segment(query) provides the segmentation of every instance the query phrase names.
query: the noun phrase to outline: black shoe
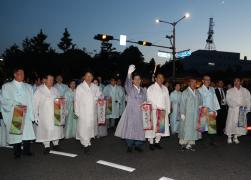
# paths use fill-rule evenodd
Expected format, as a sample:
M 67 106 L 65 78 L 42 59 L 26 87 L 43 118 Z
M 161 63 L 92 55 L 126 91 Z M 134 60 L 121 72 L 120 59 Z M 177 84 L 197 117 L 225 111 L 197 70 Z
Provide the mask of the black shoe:
M 24 152 L 23 154 L 26 156 L 32 156 L 35 155 L 31 152 Z
M 137 147 L 136 145 L 135 150 L 135 151 L 142 152 L 143 152 L 143 149 L 141 147 Z
M 181 145 L 181 151 L 184 152 L 188 149 L 185 148 L 187 147 L 183 145 L 182 147 Z
M 197 150 L 194 148 L 192 146 L 189 150 L 193 152 L 195 152 Z
M 132 147 L 128 147 L 127 150 L 128 153 L 131 153 L 133 149 Z M 135 150 L 136 150 L 136 149 L 135 148 Z
M 154 146 L 158 149 L 160 150 L 163 149 L 162 145 L 161 147 L 159 143 L 156 143 Z
M 217 144 L 214 142 L 210 142 L 210 146 L 215 147 L 217 147 Z
M 62 150 L 61 149 L 59 145 L 55 145 L 53 148 L 53 150 L 58 151 Z
M 153 151 L 155 150 L 155 146 L 152 144 L 150 144 L 149 147 L 150 150 Z
M 15 161 L 16 160 L 21 158 L 21 155 L 19 154 L 15 154 L 14 157 Z
M 89 154 L 90 152 L 90 148 L 88 147 L 84 147 L 84 152 L 85 154 Z
M 50 148 L 48 147 L 46 148 L 45 148 L 43 153 L 44 155 L 48 155 L 50 152 Z

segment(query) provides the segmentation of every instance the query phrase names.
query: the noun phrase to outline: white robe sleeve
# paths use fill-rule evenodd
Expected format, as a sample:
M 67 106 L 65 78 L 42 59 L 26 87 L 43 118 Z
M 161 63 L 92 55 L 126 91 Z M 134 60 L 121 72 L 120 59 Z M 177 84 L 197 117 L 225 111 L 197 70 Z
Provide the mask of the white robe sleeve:
M 232 92 L 229 90 L 228 89 L 226 96 L 226 101 L 229 107 L 234 108 L 239 106 L 241 105 L 237 102 L 235 97 L 233 97 Z
M 34 112 L 35 122 L 37 123 L 39 119 L 39 107 L 41 95 L 40 96 L 40 91 L 38 90 L 36 90 L 33 97 Z
M 16 102 L 10 97 L 11 95 L 9 93 L 8 85 L 6 84 L 2 86 L 2 94 L 1 109 L 4 123 L 6 124 L 10 121 L 11 121 L 13 109 L 14 109 L 14 105 L 18 103 Z
M 154 96 L 152 91 L 153 91 L 152 87 L 150 86 L 147 90 L 147 101 L 151 103 L 152 105 L 152 109 L 157 109 L 157 107 L 154 103 L 153 105 L 154 100 Z
M 77 87 L 76 92 L 74 98 L 74 106 L 75 114 L 79 117 L 80 116 L 80 112 L 79 107 L 80 109 L 80 104 L 79 99 L 82 99 L 80 97 L 80 93 L 78 88 Z
M 247 89 L 246 92 L 246 97 L 245 97 L 247 109 L 249 109 L 251 112 L 251 96 L 249 91 Z
M 170 101 L 169 92 L 167 88 L 167 95 L 166 99 L 167 107 L 167 113 L 170 114 L 171 110 L 171 102 Z

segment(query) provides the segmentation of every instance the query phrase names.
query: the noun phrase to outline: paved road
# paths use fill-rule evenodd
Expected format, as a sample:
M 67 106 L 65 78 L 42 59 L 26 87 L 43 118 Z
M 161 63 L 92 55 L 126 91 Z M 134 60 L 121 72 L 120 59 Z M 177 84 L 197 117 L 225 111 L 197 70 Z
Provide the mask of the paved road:
M 227 180 L 251 180 L 251 136 L 242 137 L 240 145 L 228 145 L 226 142 L 226 137 L 220 137 L 216 139 L 219 147 L 211 147 L 205 146 L 203 142 L 198 142 L 196 152 L 180 152 L 177 144 L 178 140 L 175 136 L 167 138 L 163 140 L 163 150 L 149 151 L 147 144 L 143 153 L 136 152 L 127 153 L 124 141 L 111 135 L 107 137 L 95 140 L 91 149 L 91 155 L 85 155 L 78 141 L 73 139 L 67 140 L 63 140 L 61 143 L 63 151 L 65 152 L 77 154 L 78 156 L 74 158 L 51 154 L 45 156 L 42 153 L 42 145 L 38 144 L 33 144 L 33 150 L 36 156 L 30 157 L 23 157 L 19 160 L 14 160 L 12 156 L 12 150 L 7 148 L 0 148 L 0 179 L 3 180 L 56 180 L 135 180 L 157 180 L 162 177 L 166 177 L 177 180 L 197 180 L 210 179 L 214 180 L 218 179 Z M 97 160 L 103 160 L 131 167 L 137 170 L 129 172 L 97 164 Z

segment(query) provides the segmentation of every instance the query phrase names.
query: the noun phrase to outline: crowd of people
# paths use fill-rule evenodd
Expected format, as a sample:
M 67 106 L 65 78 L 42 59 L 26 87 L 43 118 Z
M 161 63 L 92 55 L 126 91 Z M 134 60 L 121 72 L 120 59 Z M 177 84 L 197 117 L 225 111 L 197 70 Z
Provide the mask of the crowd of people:
M 46 156 L 52 149 L 60 151 L 60 139 L 75 138 L 80 141 L 85 153 L 90 153 L 91 139 L 107 136 L 109 128 L 114 131 L 116 136 L 124 139 L 127 145 L 127 152 L 137 151 L 142 153 L 144 141 L 148 142 L 150 150 L 163 149 L 161 142 L 163 138 L 174 134 L 178 136 L 182 151 L 195 151 L 195 144 L 197 140 L 202 139 L 209 145 L 216 146 L 215 141 L 216 134 L 220 136 L 224 134 L 227 135 L 227 143 L 240 144 L 239 137 L 247 133 L 247 115 L 250 111 L 251 105 L 250 92 L 241 85 L 241 78 L 233 79 L 234 86 L 225 90 L 223 80 L 217 80 L 216 87 L 212 87 L 210 76 L 206 75 L 202 76 L 202 85 L 197 87 L 197 78 L 189 78 L 187 86 L 181 91 L 182 84 L 174 83 L 174 89 L 170 94 L 165 82 L 165 76 L 160 72 L 155 72 L 154 81 L 149 87 L 142 87 L 142 77 L 138 74 L 134 65 L 130 65 L 124 86 L 115 77 L 111 78 L 108 85 L 103 85 L 101 77 L 94 78 L 92 71 L 85 71 L 80 84 L 75 80 L 70 81 L 66 86 L 61 75 L 57 76 L 54 84 L 54 76 L 46 73 L 41 80 L 39 79 L 32 85 L 24 82 L 25 74 L 22 68 L 14 69 L 13 80 L 4 84 L 1 89 L 0 98 L 1 113 L 0 122 L 0 146 L 12 145 L 15 159 L 19 159 L 22 154 L 32 156 L 31 146 L 32 142 L 42 143 L 44 147 L 43 151 Z M 99 117 L 103 118 L 104 122 L 100 124 Z M 105 107 L 105 111 L 100 111 L 100 107 Z

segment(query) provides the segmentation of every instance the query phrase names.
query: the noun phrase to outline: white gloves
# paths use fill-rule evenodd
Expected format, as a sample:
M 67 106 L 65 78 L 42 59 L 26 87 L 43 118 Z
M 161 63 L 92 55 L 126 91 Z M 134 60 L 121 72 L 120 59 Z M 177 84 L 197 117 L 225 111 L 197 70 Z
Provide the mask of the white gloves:
M 183 120 L 185 120 L 185 115 L 183 114 L 181 114 L 181 120 L 185 121 Z
M 130 65 L 128 69 L 128 75 L 130 75 L 134 72 L 136 68 L 135 69 L 135 65 Z

